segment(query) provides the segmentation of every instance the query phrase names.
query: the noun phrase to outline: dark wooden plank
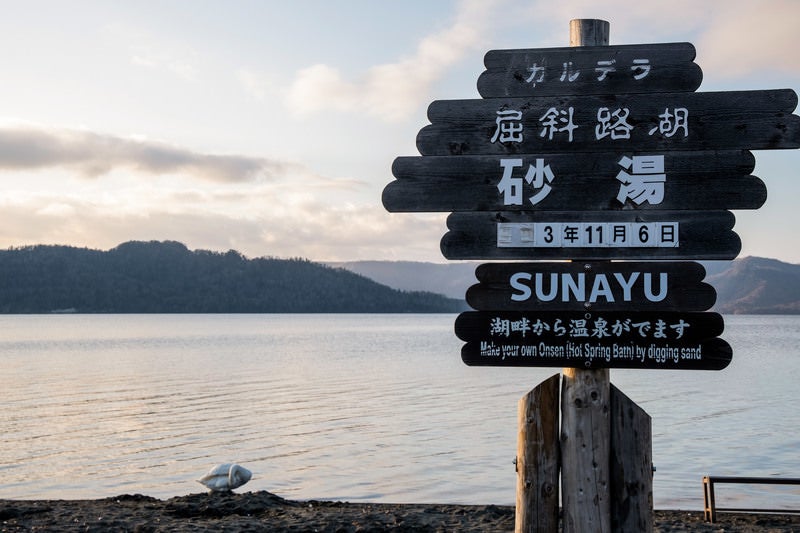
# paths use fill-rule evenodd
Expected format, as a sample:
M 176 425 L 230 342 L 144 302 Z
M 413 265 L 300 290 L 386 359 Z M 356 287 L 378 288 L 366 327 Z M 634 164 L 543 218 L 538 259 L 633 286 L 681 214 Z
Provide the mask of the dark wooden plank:
M 566 533 L 591 532 L 611 532 L 611 506 L 609 489 L 610 477 L 610 374 L 607 368 L 578 369 L 564 367 L 561 392 L 561 451 L 562 531 Z
M 749 175 L 756 162 L 749 151 L 731 151 L 711 151 L 667 152 L 657 156 L 633 153 L 567 153 L 505 156 L 424 156 L 395 158 L 392 170 L 397 179 L 386 186 L 383 193 L 383 205 L 391 212 L 528 210 L 534 208 L 538 210 L 618 210 L 623 208 L 681 210 L 714 209 L 757 209 L 763 204 L 767 196 L 766 186 L 759 178 Z M 663 179 L 655 188 L 663 193 L 661 198 L 635 198 L 625 190 L 633 180 Z M 642 175 L 640 162 L 658 162 L 658 168 Z M 539 179 L 525 180 L 529 170 L 539 175 Z M 544 169 L 549 169 L 551 180 L 547 181 Z M 507 187 L 512 181 L 518 189 Z
M 454 155 L 533 154 L 541 152 L 583 152 L 747 149 L 783 149 L 800 147 L 800 117 L 791 114 L 797 105 L 797 94 L 791 89 L 774 90 L 685 93 L 633 94 L 433 101 L 428 108 L 429 125 L 421 129 L 417 136 L 417 147 L 422 155 Z M 616 124 L 617 120 L 627 126 L 605 131 L 604 125 Z M 512 126 L 520 129 L 500 130 Z M 619 111 L 620 117 L 610 116 Z
M 467 289 L 466 302 L 476 310 L 542 311 L 553 310 L 580 310 L 703 311 L 712 308 L 716 299 L 716 291 L 711 285 L 702 282 L 706 271 L 700 263 L 688 262 L 580 262 L 495 263 L 482 264 L 475 270 L 479 283 Z
M 653 65 L 665 63 L 675 64 L 695 61 L 696 55 L 696 50 L 693 44 L 688 42 L 672 42 L 670 43 L 648 43 L 617 45 L 589 46 L 573 47 L 575 46 L 524 49 L 498 49 L 488 51 L 484 57 L 484 64 L 487 69 L 496 68 L 505 68 L 521 55 L 535 57 L 541 54 L 546 54 L 550 63 L 560 63 L 564 61 L 584 62 L 593 68 L 596 61 L 606 59 L 606 53 L 610 53 L 622 63 L 630 63 L 632 59 L 646 55 L 651 58 L 658 58 L 658 62 L 650 61 Z M 561 56 L 556 54 L 568 54 L 568 56 Z
M 597 357 L 591 358 L 578 355 L 566 355 L 567 351 L 576 347 L 568 341 L 552 344 L 534 344 L 506 345 L 511 349 L 527 350 L 532 355 L 503 357 L 499 352 L 501 345 L 490 344 L 486 347 L 485 343 L 477 341 L 468 342 L 462 348 L 462 361 L 469 366 L 524 367 L 559 367 L 593 369 L 604 368 L 621 368 L 651 370 L 661 369 L 666 370 L 722 370 L 728 366 L 732 358 L 732 351 L 729 344 L 721 338 L 714 338 L 680 350 L 686 350 L 679 353 L 699 355 L 700 359 L 682 359 L 680 354 L 677 362 L 672 358 L 663 360 L 652 358 L 646 355 L 644 359 L 625 359 L 620 357 L 608 359 Z M 654 347 L 655 353 L 662 354 L 664 347 Z M 637 346 L 642 350 L 649 350 L 650 346 Z M 626 347 L 617 347 L 620 351 Z
M 696 90 L 702 81 L 702 70 L 693 61 L 696 55 L 694 46 L 688 42 L 592 47 L 571 47 L 536 49 L 492 50 L 485 55 L 484 62 L 487 69 L 478 79 L 478 92 L 485 98 L 514 96 L 664 92 L 688 92 Z
M 642 311 L 635 310 L 621 311 L 603 311 L 599 310 L 581 311 L 513 311 L 492 310 L 488 311 L 469 311 L 459 314 L 455 323 L 455 333 L 462 341 L 482 341 L 493 342 L 497 345 L 552 343 L 568 340 L 575 344 L 588 342 L 595 346 L 624 346 L 634 344 L 665 346 L 689 346 L 719 336 L 724 330 L 723 318 L 719 313 L 707 312 Z
M 539 367 L 667 369 L 720 370 L 728 365 L 732 356 L 730 346 L 717 336 L 723 329 L 722 317 L 715 313 L 568 312 L 463 312 L 456 320 L 455 331 L 458 337 L 467 342 L 462 348 L 462 359 L 467 365 L 488 366 L 535 366 Z
M 732 230 L 735 219 L 732 213 L 725 211 L 638 211 L 627 210 L 610 212 L 540 212 L 452 213 L 447 220 L 449 230 L 441 240 L 440 249 L 447 259 L 496 259 L 541 260 L 565 259 L 582 260 L 631 259 L 734 259 L 741 249 L 741 240 Z M 515 238 L 523 234 L 522 225 L 541 224 L 555 228 L 554 234 L 567 233 L 568 238 L 578 235 L 586 239 L 589 228 L 592 238 L 597 239 L 597 227 L 604 223 L 629 225 L 628 236 L 635 245 L 639 235 L 655 238 L 666 236 L 663 242 L 668 246 L 669 226 L 677 223 L 677 246 L 647 247 L 593 246 L 585 244 L 581 247 L 571 245 L 568 239 L 561 243 L 555 241 L 553 247 L 526 246 L 506 245 L 508 233 Z M 537 241 L 544 235 L 543 226 L 535 226 L 531 233 Z M 603 232 L 606 237 L 614 233 L 612 227 L 606 227 Z M 640 229 L 648 224 L 662 225 L 661 234 L 658 227 L 649 226 L 644 230 Z M 589 224 L 587 229 L 580 224 Z M 566 231 L 576 228 L 576 232 Z
M 515 526 L 517 531 L 557 531 L 559 521 L 559 387 L 560 375 L 557 374 L 542 382 L 518 401 L 518 438 L 516 462 L 517 478 Z
M 480 99 L 436 100 L 429 104 L 427 115 L 431 123 L 457 123 L 475 121 L 482 122 L 485 117 L 490 118 L 492 133 L 495 129 L 498 110 L 519 109 L 523 111 L 522 123 L 531 125 L 531 130 L 541 129 L 538 119 L 549 108 L 575 107 L 574 121 L 579 128 L 578 117 L 588 116 L 593 127 L 597 121 L 597 109 L 601 107 L 617 108 L 630 107 L 632 116 L 653 114 L 651 126 L 658 126 L 658 116 L 664 112 L 664 108 L 688 108 L 691 115 L 704 116 L 740 117 L 759 114 L 792 113 L 798 105 L 797 93 L 791 89 L 764 89 L 757 90 L 700 92 L 689 93 L 571 95 L 543 97 Z M 542 113 L 536 115 L 535 111 L 540 109 Z
M 652 426 L 651 417 L 640 407 L 612 384 L 610 388 L 611 433 L 610 454 L 611 530 L 619 532 L 635 531 L 641 533 L 653 532 L 653 497 Z

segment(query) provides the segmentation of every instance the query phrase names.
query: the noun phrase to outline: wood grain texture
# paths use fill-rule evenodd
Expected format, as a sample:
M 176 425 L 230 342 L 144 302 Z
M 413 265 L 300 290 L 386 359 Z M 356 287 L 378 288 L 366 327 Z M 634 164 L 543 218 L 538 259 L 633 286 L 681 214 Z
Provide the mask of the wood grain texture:
M 500 212 L 452 213 L 446 221 L 449 229 L 440 242 L 441 253 L 448 259 L 482 259 L 551 260 L 557 259 L 586 260 L 633 259 L 663 260 L 686 259 L 734 259 L 741 249 L 741 240 L 732 230 L 735 220 L 733 214 L 727 211 L 637 211 L 627 210 L 611 212 Z M 679 222 L 680 247 L 671 248 L 625 248 L 603 247 L 520 248 L 498 247 L 497 224 L 505 222 L 549 222 L 553 221 L 579 222 L 585 221 L 630 222 L 642 223 L 657 222 Z
M 579 370 L 568 368 L 563 371 L 561 408 L 562 500 L 563 511 L 562 528 L 565 533 L 611 532 L 609 459 L 610 449 L 610 383 L 608 370 Z
M 732 349 L 726 341 L 720 338 L 713 338 L 696 344 L 693 348 L 703 355 L 701 359 L 681 359 L 677 362 L 670 360 L 647 359 L 640 361 L 636 359 L 612 359 L 608 361 L 603 358 L 596 357 L 592 359 L 579 356 L 555 355 L 549 354 L 545 356 L 503 357 L 501 352 L 494 356 L 486 352 L 480 341 L 470 341 L 462 347 L 462 361 L 469 366 L 522 367 L 565 367 L 589 369 L 600 368 L 620 368 L 658 370 L 721 370 L 727 367 L 732 359 Z M 548 350 L 566 349 L 567 343 L 547 345 Z M 512 344 L 508 346 L 523 346 L 534 347 L 539 354 L 542 350 L 539 345 Z M 650 345 L 641 347 L 649 352 Z M 502 352 L 501 344 L 494 344 Z M 664 347 L 656 344 L 654 350 Z
M 584 94 L 604 94 L 663 92 L 694 92 L 701 84 L 702 72 L 699 66 L 693 62 L 696 54 L 694 46 L 688 43 L 637 44 L 636 45 L 497 50 L 488 51 L 483 59 L 486 69 L 478 79 L 478 91 L 483 98 Z M 642 66 L 642 58 L 647 60 L 646 66 Z
M 716 291 L 711 285 L 702 282 L 706 271 L 700 263 L 686 262 L 580 262 L 489 263 L 478 266 L 475 273 L 479 283 L 467 288 L 466 302 L 475 310 L 544 311 L 550 310 L 601 311 L 614 311 L 634 309 L 638 311 L 704 311 L 710 309 L 716 301 Z M 565 293 L 562 289 L 550 299 L 544 300 L 536 294 L 537 274 L 542 282 L 542 293 L 549 295 L 553 292 L 553 279 L 563 284 L 562 277 L 567 276 L 574 280 L 582 278 L 585 288 L 584 300 L 569 296 L 564 302 Z M 611 299 L 607 294 L 596 296 L 592 302 L 593 287 L 610 287 Z M 650 293 L 665 291 L 664 297 L 654 302 L 645 291 L 645 283 Z M 662 274 L 667 280 L 666 288 L 661 287 Z M 528 289 L 527 294 L 516 287 L 520 285 Z M 622 278 L 623 283 L 619 283 L 617 275 Z M 629 287 L 626 292 L 624 284 Z
M 466 342 L 477 341 L 493 342 L 498 345 L 535 345 L 541 342 L 555 345 L 569 341 L 575 344 L 589 343 L 593 346 L 602 347 L 616 345 L 622 346 L 633 344 L 647 346 L 694 347 L 697 343 L 717 337 L 724 331 L 724 322 L 721 314 L 710 312 L 642 311 L 509 311 L 491 310 L 487 311 L 469 311 L 459 314 L 455 323 L 455 332 L 458 338 Z M 507 322 L 512 329 L 506 332 L 499 330 L 500 322 Z M 514 324 L 521 325 L 525 323 L 527 329 L 514 329 Z M 678 324 L 682 324 L 682 330 L 675 329 Z
M 611 531 L 649 533 L 653 531 L 653 478 L 652 445 L 652 419 L 647 413 L 612 384 L 610 389 L 611 427 L 610 471 L 611 505 Z
M 560 375 L 557 374 L 542 382 L 518 401 L 518 436 L 516 461 L 517 473 L 515 532 L 520 533 L 557 531 L 559 522 L 559 391 Z
M 657 150 L 787 149 L 800 147 L 800 117 L 792 114 L 797 104 L 797 94 L 791 89 L 687 93 L 623 94 L 458 100 L 438 100 L 429 104 L 428 115 L 431 124 L 422 128 L 417 136 L 417 147 L 421 155 L 478 155 L 553 152 L 598 152 L 637 150 Z M 626 123 L 631 127 L 627 138 L 597 137 L 598 111 L 605 108 L 611 112 L 627 109 Z M 498 111 L 516 110 L 521 112 L 522 140 L 518 142 L 491 142 L 498 127 Z M 665 111 L 673 116 L 678 108 L 687 110 L 686 127 L 671 134 L 659 130 Z M 569 137 L 569 130 L 551 133 L 545 125 L 547 113 L 552 110 L 559 112 L 557 125 L 560 129 L 566 126 L 570 107 L 572 109 L 571 124 L 576 126 Z
M 624 201 L 617 200 L 622 183 L 616 176 L 626 177 L 620 172 L 628 172 L 619 164 L 623 157 L 638 157 L 632 153 L 573 153 L 513 155 L 520 162 L 513 174 L 522 189 L 519 205 L 506 205 L 506 199 L 499 186 L 505 172 L 501 161 L 505 156 L 425 156 L 396 158 L 392 167 L 396 180 L 385 186 L 382 199 L 385 207 L 389 212 L 507 211 L 538 210 L 620 210 L 625 208 L 643 210 L 744 209 L 755 209 L 762 206 L 767 196 L 766 186 L 759 178 L 750 175 L 756 162 L 749 151 L 735 150 L 731 151 L 708 151 L 668 152 L 663 154 L 665 180 L 663 199 L 657 203 L 642 202 L 637 204 L 623 195 Z M 537 160 L 548 166 L 555 177 L 548 184 L 549 192 L 533 206 L 530 200 L 539 190 L 523 180 L 530 166 L 538 164 Z

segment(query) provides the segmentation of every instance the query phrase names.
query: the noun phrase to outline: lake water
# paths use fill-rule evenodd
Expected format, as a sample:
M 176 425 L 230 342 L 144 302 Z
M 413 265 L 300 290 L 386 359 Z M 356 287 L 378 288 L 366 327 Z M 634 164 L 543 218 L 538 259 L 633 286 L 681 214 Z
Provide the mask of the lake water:
M 513 504 L 515 496 L 516 408 L 519 397 L 560 369 L 466 367 L 459 358 L 461 343 L 453 334 L 453 315 L 50 315 L 46 316 L 0 316 L 0 369 L 3 389 L 0 416 L 0 498 L 99 498 L 134 492 L 164 498 L 206 490 L 194 480 L 217 462 L 238 462 L 253 471 L 253 480 L 238 491 L 267 490 L 287 498 L 387 502 Z M 654 498 L 656 508 L 701 509 L 703 474 L 800 477 L 800 410 L 797 406 L 797 385 L 800 381 L 800 316 L 727 316 L 724 336 L 734 349 L 733 363 L 724 371 L 611 370 L 612 382 L 653 416 Z M 791 487 L 734 487 L 718 486 L 718 504 L 798 508 L 800 491 Z

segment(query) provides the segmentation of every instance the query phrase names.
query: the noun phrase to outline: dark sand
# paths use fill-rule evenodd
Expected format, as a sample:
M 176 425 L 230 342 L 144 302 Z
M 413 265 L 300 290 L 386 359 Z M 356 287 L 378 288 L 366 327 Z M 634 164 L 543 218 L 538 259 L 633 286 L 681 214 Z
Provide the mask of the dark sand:
M 424 504 L 376 504 L 316 501 L 289 501 L 265 491 L 236 494 L 231 493 L 198 494 L 162 500 L 140 495 L 126 495 L 98 500 L 0 500 L 0 532 L 43 531 L 196 532 L 205 531 L 244 532 L 248 531 L 297 532 L 371 532 L 391 531 L 428 532 L 506 532 L 514 530 L 514 507 L 493 505 L 475 506 Z M 701 511 L 655 511 L 655 532 L 800 532 L 800 516 L 741 513 L 721 513 L 716 524 L 705 523 Z

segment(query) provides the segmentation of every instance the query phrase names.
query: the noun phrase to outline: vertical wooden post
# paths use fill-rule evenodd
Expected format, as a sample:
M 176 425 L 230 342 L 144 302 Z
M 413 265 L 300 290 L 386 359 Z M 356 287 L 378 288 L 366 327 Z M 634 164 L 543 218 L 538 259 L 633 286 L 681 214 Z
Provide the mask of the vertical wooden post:
M 518 445 L 516 462 L 517 468 L 516 510 L 515 533 L 557 532 L 559 520 L 558 513 L 559 502 L 558 433 L 559 375 L 555 374 L 520 399 L 518 406 Z
M 610 25 L 607 21 L 595 19 L 574 19 L 570 21 L 570 46 L 609 46 Z
M 610 455 L 610 385 L 608 369 L 584 370 L 564 368 L 561 401 L 561 435 L 560 439 L 562 462 L 561 485 L 563 513 L 563 532 L 568 533 L 606 533 L 611 531 L 609 459 Z
M 621 532 L 634 531 L 644 533 L 653 533 L 652 454 L 652 428 L 650 416 L 614 386 L 611 384 L 611 450 L 610 463 L 611 485 L 611 516 L 612 530 Z
M 609 458 L 610 454 L 610 379 L 608 369 L 593 370 L 573 369 L 563 369 L 561 412 L 562 496 L 564 532 L 604 533 L 611 531 Z M 587 19 L 570 20 L 570 46 L 597 46 L 609 44 L 609 23 L 601 20 Z

